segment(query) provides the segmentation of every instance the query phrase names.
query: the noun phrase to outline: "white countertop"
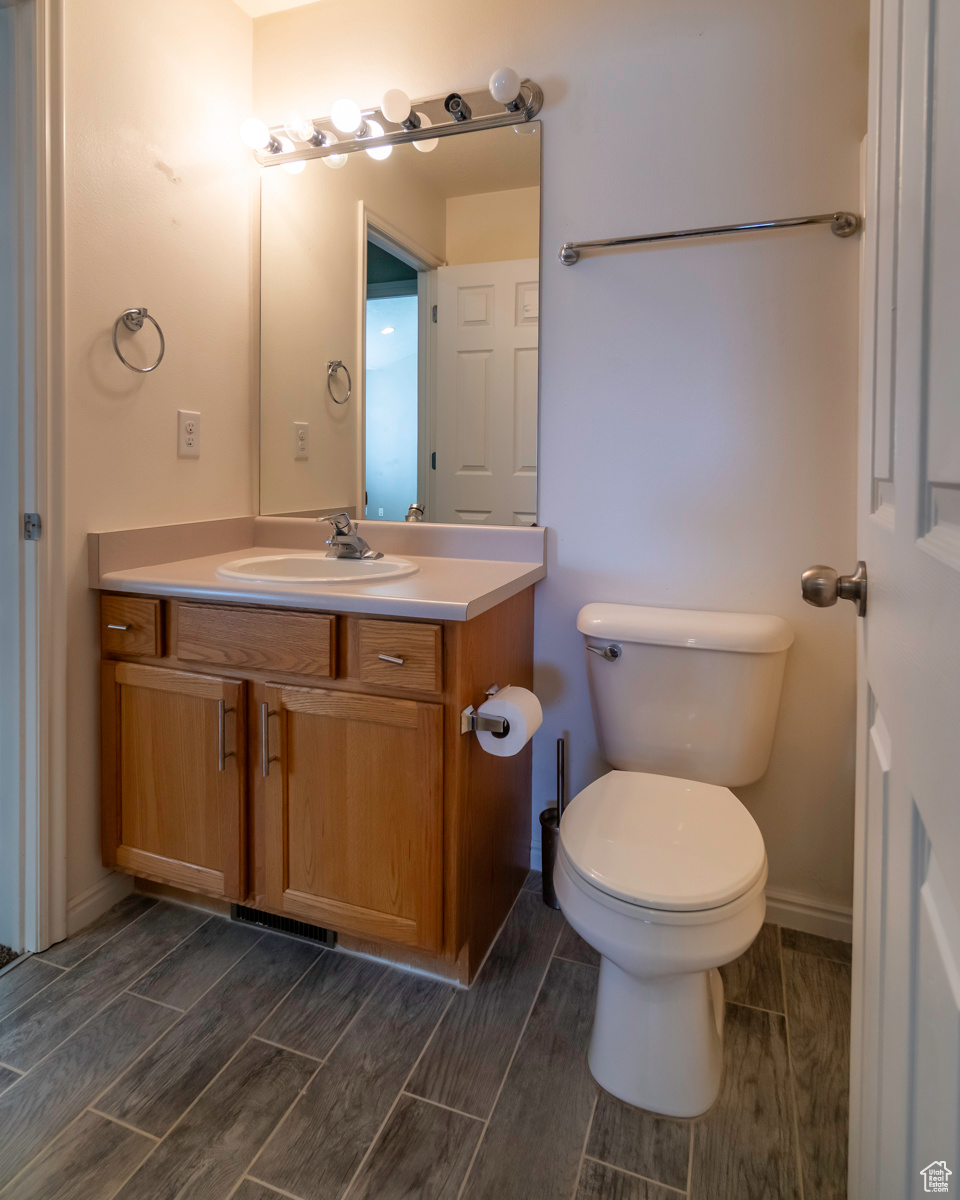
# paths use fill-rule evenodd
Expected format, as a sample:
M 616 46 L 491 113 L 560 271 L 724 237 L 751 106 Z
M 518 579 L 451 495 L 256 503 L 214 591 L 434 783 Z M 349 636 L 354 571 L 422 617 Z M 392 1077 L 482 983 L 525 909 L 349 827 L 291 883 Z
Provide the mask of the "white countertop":
M 303 552 L 303 547 L 255 547 L 152 565 L 107 571 L 99 576 L 99 588 L 106 591 L 269 606 L 445 620 L 468 620 L 512 597 L 546 576 L 544 563 L 403 555 L 420 568 L 417 574 L 376 584 L 339 583 L 335 584 L 301 583 L 268 584 L 224 579 L 215 574 L 218 566 L 243 557 Z

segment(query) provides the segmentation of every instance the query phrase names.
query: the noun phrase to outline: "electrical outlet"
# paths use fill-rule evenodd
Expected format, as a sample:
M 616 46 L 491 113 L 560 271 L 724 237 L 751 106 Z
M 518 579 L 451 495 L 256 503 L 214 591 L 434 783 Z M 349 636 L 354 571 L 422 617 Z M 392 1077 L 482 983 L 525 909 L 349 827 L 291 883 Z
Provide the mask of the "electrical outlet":
M 294 460 L 305 460 L 309 458 L 309 424 L 306 422 L 294 422 Z
M 178 457 L 199 457 L 200 453 L 199 443 L 200 437 L 200 413 L 178 409 Z

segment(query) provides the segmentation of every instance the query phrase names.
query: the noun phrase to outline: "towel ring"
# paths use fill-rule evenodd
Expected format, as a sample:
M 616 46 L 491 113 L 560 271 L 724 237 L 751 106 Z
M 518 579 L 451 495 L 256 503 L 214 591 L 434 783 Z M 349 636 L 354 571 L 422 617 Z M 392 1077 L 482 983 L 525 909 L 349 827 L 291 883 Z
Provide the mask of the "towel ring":
M 129 369 L 138 373 L 149 373 L 157 368 L 162 360 L 165 350 L 165 342 L 162 330 L 154 317 L 149 314 L 146 307 L 134 307 L 126 310 L 117 318 L 113 330 L 113 347 L 120 361 Z M 118 329 L 121 323 L 130 331 L 136 333 L 143 327 L 144 320 L 149 320 L 154 326 L 159 336 L 160 342 L 160 350 L 156 362 L 151 366 L 142 368 L 135 366 L 125 359 L 119 347 L 117 335 Z
M 327 388 L 331 398 L 336 403 L 341 405 L 347 403 L 351 397 L 352 391 L 352 379 L 349 370 L 341 360 L 330 360 L 327 365 Z M 332 380 L 337 374 L 341 368 L 346 373 L 348 384 L 346 396 L 341 400 L 334 395 L 331 384 Z

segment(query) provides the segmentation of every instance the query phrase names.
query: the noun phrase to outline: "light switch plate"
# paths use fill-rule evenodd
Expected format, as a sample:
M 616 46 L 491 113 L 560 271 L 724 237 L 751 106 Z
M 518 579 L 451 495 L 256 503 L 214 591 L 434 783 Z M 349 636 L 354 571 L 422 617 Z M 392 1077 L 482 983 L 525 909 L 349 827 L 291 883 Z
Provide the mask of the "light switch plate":
M 178 457 L 198 458 L 200 454 L 199 442 L 200 438 L 200 413 L 186 410 L 178 410 Z
M 294 460 L 305 460 L 309 458 L 309 422 L 294 422 Z

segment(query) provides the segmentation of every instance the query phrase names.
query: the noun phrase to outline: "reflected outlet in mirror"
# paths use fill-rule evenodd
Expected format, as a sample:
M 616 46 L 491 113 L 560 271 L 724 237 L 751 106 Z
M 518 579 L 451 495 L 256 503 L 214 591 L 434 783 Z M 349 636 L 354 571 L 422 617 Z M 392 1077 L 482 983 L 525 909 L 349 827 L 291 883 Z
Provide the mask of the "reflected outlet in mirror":
M 532 525 L 537 521 L 540 190 L 540 122 L 521 126 L 472 131 L 440 139 L 429 154 L 402 143 L 385 162 L 352 153 L 342 170 L 330 170 L 321 159 L 309 160 L 297 176 L 272 167 L 262 169 L 260 513 L 309 517 L 346 508 L 372 520 L 403 520 L 414 503 L 423 506 L 425 520 L 459 524 Z M 290 430 L 309 423 L 309 454 L 299 452 Z M 348 401 L 346 373 L 328 374 L 328 364 L 340 360 L 354 383 Z

